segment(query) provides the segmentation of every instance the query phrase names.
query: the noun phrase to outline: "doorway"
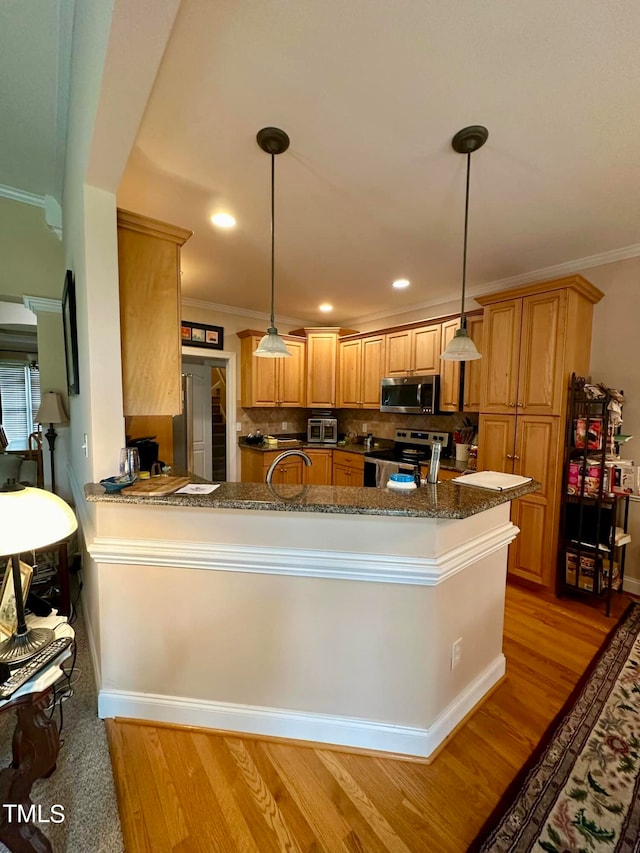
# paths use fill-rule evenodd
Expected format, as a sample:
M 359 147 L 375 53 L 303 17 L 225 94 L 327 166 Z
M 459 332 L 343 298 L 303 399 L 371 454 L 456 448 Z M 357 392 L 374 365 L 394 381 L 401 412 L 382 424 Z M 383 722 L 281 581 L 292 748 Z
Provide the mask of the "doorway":
M 183 347 L 182 372 L 193 376 L 192 388 L 193 436 L 192 448 L 193 458 L 193 473 L 215 482 L 237 481 L 237 457 L 235 443 L 235 354 L 222 352 L 215 357 L 204 357 L 192 347 Z

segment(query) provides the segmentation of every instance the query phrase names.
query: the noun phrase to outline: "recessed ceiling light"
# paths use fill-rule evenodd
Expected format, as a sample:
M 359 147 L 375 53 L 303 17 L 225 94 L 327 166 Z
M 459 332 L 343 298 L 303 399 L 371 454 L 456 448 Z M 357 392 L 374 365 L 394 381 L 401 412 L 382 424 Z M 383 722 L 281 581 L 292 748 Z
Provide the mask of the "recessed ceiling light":
M 409 286 L 410 284 L 409 280 L 405 279 L 399 279 L 395 281 L 394 281 L 392 285 L 393 288 L 398 289 L 403 289 Z
M 222 228 L 233 228 L 236 224 L 236 219 L 231 215 L 227 213 L 221 212 L 215 214 L 211 216 L 211 222 L 216 226 Z
M 319 310 L 323 312 L 329 312 L 333 310 L 333 306 L 328 303 L 324 303 L 319 306 Z

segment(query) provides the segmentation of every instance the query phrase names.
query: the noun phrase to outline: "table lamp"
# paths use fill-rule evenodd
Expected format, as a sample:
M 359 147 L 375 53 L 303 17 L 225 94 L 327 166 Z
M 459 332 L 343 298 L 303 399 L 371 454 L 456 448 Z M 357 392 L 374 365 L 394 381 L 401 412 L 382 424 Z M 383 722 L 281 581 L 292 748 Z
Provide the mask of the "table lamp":
M 51 466 L 51 486 L 52 492 L 56 492 L 55 481 L 54 448 L 57 434 L 54 428 L 54 424 L 63 424 L 68 422 L 60 394 L 52 391 L 45 393 L 41 399 L 41 404 L 35 417 L 36 422 L 43 424 L 49 423 L 49 427 L 45 434 L 49 445 Z
M 72 510 L 61 498 L 45 490 L 23 486 L 10 478 L 0 489 L 0 554 L 11 556 L 11 568 L 13 580 L 17 621 L 16 631 L 6 640 L 0 643 L 0 661 L 10 665 L 23 663 L 54 640 L 54 631 L 48 628 L 27 628 L 26 622 L 20 570 L 20 554 L 50 545 L 67 537 L 77 529 L 77 520 Z

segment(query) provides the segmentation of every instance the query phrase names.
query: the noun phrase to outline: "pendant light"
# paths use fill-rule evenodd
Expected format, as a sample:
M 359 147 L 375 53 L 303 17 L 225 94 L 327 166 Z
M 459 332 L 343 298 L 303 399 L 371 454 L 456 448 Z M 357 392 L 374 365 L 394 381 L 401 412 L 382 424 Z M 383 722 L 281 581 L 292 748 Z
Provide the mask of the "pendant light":
M 460 327 L 457 331 L 445 350 L 441 355 L 441 359 L 453 361 L 468 361 L 478 359 L 482 357 L 472 340 L 468 336 L 466 327 L 465 304 L 466 271 L 467 251 L 469 195 L 471 154 L 483 146 L 488 137 L 488 130 L 482 126 L 470 126 L 459 131 L 452 139 L 452 146 L 455 151 L 467 155 L 466 195 L 465 201 L 464 242 L 463 260 L 461 316 Z
M 279 358 L 291 356 L 284 341 L 278 334 L 274 318 L 275 276 L 275 156 L 287 150 L 290 142 L 288 135 L 282 130 L 274 127 L 267 127 L 260 130 L 257 135 L 257 141 L 260 148 L 271 156 L 271 306 L 270 325 L 265 336 L 261 339 L 253 355 L 259 357 Z

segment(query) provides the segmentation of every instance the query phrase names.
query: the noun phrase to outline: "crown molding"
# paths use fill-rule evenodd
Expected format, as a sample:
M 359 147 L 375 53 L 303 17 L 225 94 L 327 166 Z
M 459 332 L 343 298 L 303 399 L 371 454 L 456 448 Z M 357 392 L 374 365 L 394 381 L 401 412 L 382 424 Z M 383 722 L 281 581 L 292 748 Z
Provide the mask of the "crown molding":
M 40 312 L 57 313 L 62 313 L 62 303 L 60 299 L 55 299 L 31 296 L 24 295 L 23 298 L 23 303 L 26 308 L 34 313 Z
M 467 299 L 530 283 L 582 273 L 590 268 L 615 263 L 640 256 L 640 244 L 633 245 L 539 269 L 467 288 Z M 348 319 L 345 323 L 349 325 L 356 325 L 419 311 L 432 309 L 444 304 L 459 301 L 459 296 L 455 294 L 446 298 L 439 298 L 422 302 L 391 311 L 383 311 Z M 465 310 L 469 310 L 469 305 L 465 304 Z
M 183 306 L 209 310 L 218 313 L 224 313 L 268 321 L 270 320 L 270 314 L 249 309 L 243 309 L 231 306 L 193 299 L 194 298 L 185 297 L 180 300 Z M 278 322 L 296 325 L 305 325 L 306 321 L 299 318 L 293 318 L 279 315 L 275 318 Z
M 11 200 L 43 208 L 45 207 L 45 197 L 12 187 L 0 184 L 0 197 L 4 197 Z

